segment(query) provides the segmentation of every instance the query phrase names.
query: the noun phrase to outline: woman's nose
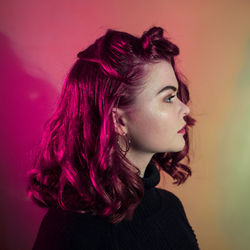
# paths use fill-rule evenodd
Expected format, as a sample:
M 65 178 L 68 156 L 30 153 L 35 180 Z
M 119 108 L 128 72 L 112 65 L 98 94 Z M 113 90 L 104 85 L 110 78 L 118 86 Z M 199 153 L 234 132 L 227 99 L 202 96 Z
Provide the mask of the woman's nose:
M 183 110 L 184 108 L 184 114 L 187 115 L 190 113 L 190 109 L 187 105 L 183 104 L 184 105 Z

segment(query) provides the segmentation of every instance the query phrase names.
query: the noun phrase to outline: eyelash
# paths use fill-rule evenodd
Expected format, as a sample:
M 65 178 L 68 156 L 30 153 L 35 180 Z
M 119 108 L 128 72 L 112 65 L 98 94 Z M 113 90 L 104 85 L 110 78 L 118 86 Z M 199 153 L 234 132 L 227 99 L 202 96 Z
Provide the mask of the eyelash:
M 172 95 L 174 96 L 171 96 L 167 98 L 166 98 L 163 100 L 169 99 L 170 99 L 170 100 L 176 96 L 177 95 Z M 166 102 L 169 103 L 173 103 L 171 100 L 170 102 Z

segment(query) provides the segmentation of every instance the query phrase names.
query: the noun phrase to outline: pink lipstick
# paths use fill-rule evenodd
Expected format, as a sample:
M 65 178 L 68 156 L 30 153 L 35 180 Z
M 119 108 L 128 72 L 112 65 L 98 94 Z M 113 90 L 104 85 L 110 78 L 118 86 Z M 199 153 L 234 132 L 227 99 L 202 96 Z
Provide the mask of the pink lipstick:
M 180 133 L 185 134 L 186 132 L 186 128 L 185 130 L 186 127 L 186 123 L 183 128 L 177 132 Z

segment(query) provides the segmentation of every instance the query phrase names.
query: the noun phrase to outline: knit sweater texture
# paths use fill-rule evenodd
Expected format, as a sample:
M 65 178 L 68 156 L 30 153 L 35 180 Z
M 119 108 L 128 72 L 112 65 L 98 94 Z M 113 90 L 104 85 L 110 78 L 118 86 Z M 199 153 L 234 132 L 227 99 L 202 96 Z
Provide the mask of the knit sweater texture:
M 144 184 L 144 196 L 139 206 L 135 209 L 132 221 L 123 221 L 115 225 L 100 216 L 96 216 L 86 213 L 80 213 L 65 211 L 58 208 L 49 208 L 42 221 L 32 249 L 35 250 L 195 250 L 199 249 L 197 238 L 188 220 L 182 204 L 179 198 L 171 192 L 155 187 L 160 181 L 160 173 L 154 164 L 150 161 L 146 169 L 142 180 Z

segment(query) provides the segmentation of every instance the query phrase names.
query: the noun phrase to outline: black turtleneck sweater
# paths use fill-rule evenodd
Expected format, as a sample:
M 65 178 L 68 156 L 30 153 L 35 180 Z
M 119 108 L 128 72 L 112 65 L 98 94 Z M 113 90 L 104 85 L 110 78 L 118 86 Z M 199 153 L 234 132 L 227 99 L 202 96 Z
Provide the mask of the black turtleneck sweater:
M 171 250 L 195 250 L 199 249 L 197 240 L 193 230 L 187 218 L 182 204 L 178 197 L 171 192 L 155 187 L 160 182 L 160 175 L 158 170 L 151 160 L 146 169 L 142 179 L 144 184 L 144 198 L 135 210 L 132 221 L 123 221 L 115 225 L 103 218 L 98 216 L 94 216 L 87 213 L 79 213 L 64 211 L 60 209 L 50 208 L 43 219 L 32 250 Z

